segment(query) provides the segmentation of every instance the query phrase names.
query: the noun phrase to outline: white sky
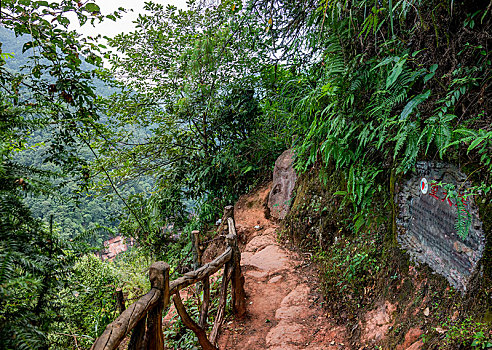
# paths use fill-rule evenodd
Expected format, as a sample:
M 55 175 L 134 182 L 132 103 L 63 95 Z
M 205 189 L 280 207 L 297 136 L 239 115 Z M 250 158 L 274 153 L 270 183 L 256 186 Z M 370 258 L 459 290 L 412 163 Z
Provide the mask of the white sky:
M 104 36 L 113 37 L 123 32 L 127 33 L 132 31 L 136 28 L 134 22 L 140 13 L 144 13 L 143 5 L 151 0 L 91 0 L 88 2 L 95 2 L 100 8 L 102 15 L 107 15 L 112 13 L 122 7 L 128 11 L 126 13 L 122 13 L 122 17 L 113 21 L 107 18 L 99 24 L 97 20 L 94 22 L 94 26 L 88 21 L 81 27 L 78 20 L 75 16 L 68 16 L 71 22 L 68 29 L 74 30 L 85 36 L 95 37 L 100 34 L 102 38 L 97 41 L 102 44 L 106 44 L 106 40 L 103 38 Z M 171 4 L 179 8 L 186 9 L 187 7 L 186 0 L 153 0 L 152 2 L 166 6 L 167 4 Z M 103 58 L 104 66 L 109 66 L 107 60 Z
M 131 32 L 135 27 L 133 22 L 138 16 L 138 14 L 143 12 L 144 3 L 151 0 L 93 0 L 100 7 L 102 15 L 106 15 L 112 13 L 120 7 L 127 9 L 127 13 L 123 14 L 121 19 L 119 19 L 115 22 L 108 19 L 101 23 L 95 23 L 94 28 L 90 23 L 86 23 L 82 28 L 78 24 L 78 20 L 71 20 L 70 28 L 76 30 L 80 33 L 87 36 L 96 36 L 100 34 L 103 36 L 113 37 L 122 32 Z M 179 8 L 185 9 L 187 7 L 186 0 L 155 0 L 152 2 L 165 5 L 171 4 Z M 131 8 L 133 12 L 130 11 Z

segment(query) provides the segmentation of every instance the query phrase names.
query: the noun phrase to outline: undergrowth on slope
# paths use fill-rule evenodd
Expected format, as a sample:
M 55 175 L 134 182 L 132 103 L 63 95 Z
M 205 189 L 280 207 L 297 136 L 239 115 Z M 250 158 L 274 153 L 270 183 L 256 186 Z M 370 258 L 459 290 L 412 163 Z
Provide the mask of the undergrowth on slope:
M 425 341 L 425 349 L 470 349 L 473 342 L 479 346 L 490 341 L 490 291 L 491 279 L 487 271 L 491 267 L 485 260 L 480 271 L 470 283 L 471 293 L 464 295 L 450 286 L 444 277 L 437 275 L 427 266 L 419 266 L 411 262 L 409 257 L 385 238 L 391 230 L 391 208 L 383 205 L 386 201 L 379 199 L 375 200 L 372 210 L 382 221 L 378 225 L 364 226 L 356 231 L 352 218 L 354 212 L 352 206 L 343 206 L 333 193 L 338 186 L 344 188 L 343 175 L 338 171 L 332 171 L 326 183 L 320 182 L 319 169 L 300 176 L 296 186 L 296 195 L 291 210 L 284 223 L 285 238 L 290 238 L 304 249 L 312 251 L 320 270 L 321 288 L 325 298 L 325 305 L 332 316 L 347 327 L 352 336 L 352 341 L 357 342 L 364 336 L 363 327 L 366 313 L 386 300 L 397 307 L 392 317 L 394 324 L 381 346 L 385 348 L 394 349 L 405 341 L 406 334 L 412 329 L 422 329 L 421 339 Z M 477 202 L 482 203 L 482 212 L 490 212 L 490 203 L 486 198 L 477 198 Z M 491 221 L 487 215 L 484 219 L 484 232 L 489 232 Z M 428 317 L 423 313 L 428 308 Z
M 372 298 L 377 281 L 378 276 L 383 264 L 380 245 L 377 241 L 379 235 L 368 232 L 364 234 L 354 237 L 348 237 L 342 236 L 331 246 L 329 251 L 319 251 L 316 255 L 316 260 L 321 271 L 322 285 L 322 289 L 326 299 L 328 307 L 331 308 L 333 313 L 337 313 L 346 316 L 342 318 L 353 318 L 357 315 L 358 309 L 365 307 Z

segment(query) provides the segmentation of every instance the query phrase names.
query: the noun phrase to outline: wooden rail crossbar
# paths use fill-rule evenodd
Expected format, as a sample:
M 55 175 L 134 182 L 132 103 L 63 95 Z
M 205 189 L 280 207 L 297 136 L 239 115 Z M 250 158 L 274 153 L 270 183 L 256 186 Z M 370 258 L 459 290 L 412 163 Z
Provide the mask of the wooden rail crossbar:
M 184 324 L 195 333 L 203 350 L 216 350 L 217 336 L 224 318 L 227 296 L 227 287 L 231 281 L 232 307 L 235 317 L 241 317 L 246 313 L 244 283 L 240 265 L 240 252 L 238 247 L 232 207 L 225 207 L 223 220 L 218 232 L 225 227 L 223 224 L 227 223 L 229 233 L 225 237 L 228 246 L 223 253 L 211 262 L 200 267 L 196 270 L 185 274 L 181 277 L 173 281 L 169 281 L 169 264 L 160 261 L 152 264 L 149 270 L 149 277 L 151 284 L 151 290 L 122 312 L 117 319 L 107 326 L 103 333 L 92 346 L 90 350 L 116 350 L 124 338 L 132 331 L 131 338 L 127 350 L 164 350 L 164 339 L 162 329 L 162 313 L 169 304 L 172 294 L 175 307 Z M 200 319 L 197 324 L 188 314 L 182 302 L 179 291 L 198 282 L 202 282 L 204 290 L 200 313 Z M 206 334 L 207 326 L 208 308 L 210 301 L 210 282 L 209 277 L 224 266 L 224 270 L 219 298 L 219 308 L 212 329 L 208 338 Z M 201 255 L 198 251 L 200 265 Z

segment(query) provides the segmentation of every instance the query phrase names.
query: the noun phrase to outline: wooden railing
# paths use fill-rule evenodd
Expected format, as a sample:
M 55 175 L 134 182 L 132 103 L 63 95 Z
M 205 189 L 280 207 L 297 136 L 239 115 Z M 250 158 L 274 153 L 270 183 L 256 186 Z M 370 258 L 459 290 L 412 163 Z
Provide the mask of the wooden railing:
M 160 261 L 152 264 L 149 270 L 149 277 L 151 284 L 151 290 L 122 312 L 117 319 L 107 326 L 103 333 L 92 346 L 90 350 L 111 350 L 116 349 L 127 335 L 132 331 L 128 346 L 129 350 L 145 349 L 150 350 L 164 350 L 164 340 L 162 328 L 162 313 L 169 305 L 171 295 L 177 311 L 185 326 L 192 330 L 196 335 L 202 348 L 208 350 L 217 349 L 216 344 L 219 331 L 225 315 L 228 285 L 231 281 L 232 310 L 236 317 L 241 317 L 246 313 L 244 283 L 244 278 L 241 273 L 240 260 L 241 255 L 238 247 L 232 207 L 226 207 L 221 225 L 217 231 L 219 235 L 226 224 L 229 232 L 225 237 L 227 248 L 223 253 L 211 262 L 204 265 L 194 271 L 187 273 L 175 280 L 169 282 L 169 264 Z M 188 314 L 180 296 L 180 290 L 201 281 L 203 289 L 203 299 L 201 305 L 199 320 L 197 324 Z M 219 295 L 219 306 L 212 329 L 208 337 L 206 333 L 208 313 L 208 309 L 210 302 L 210 276 L 219 270 L 224 266 L 221 288 Z M 198 258 L 199 264 L 201 259 L 200 249 L 198 249 Z M 198 248 L 200 242 L 194 241 Z M 199 235 L 195 231 L 195 238 Z

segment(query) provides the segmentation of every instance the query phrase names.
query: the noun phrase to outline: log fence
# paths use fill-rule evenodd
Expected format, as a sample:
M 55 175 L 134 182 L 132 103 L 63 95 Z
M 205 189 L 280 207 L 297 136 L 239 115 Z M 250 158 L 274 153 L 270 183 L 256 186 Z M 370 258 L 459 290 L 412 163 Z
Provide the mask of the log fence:
M 227 206 L 224 211 L 224 215 L 217 231 L 219 236 L 227 224 L 228 234 L 224 236 L 227 246 L 224 252 L 214 260 L 172 281 L 169 280 L 169 265 L 161 261 L 152 264 L 149 270 L 149 277 L 151 284 L 151 290 L 141 297 L 134 303 L 125 309 L 121 290 L 117 290 L 116 295 L 120 314 L 105 330 L 92 346 L 90 350 L 113 350 L 118 348 L 123 340 L 131 333 L 128 350 L 164 350 L 164 340 L 162 328 L 162 322 L 163 312 L 170 303 L 171 297 L 178 314 L 186 327 L 192 330 L 197 337 L 202 348 L 206 350 L 216 350 L 217 339 L 225 314 L 228 284 L 231 283 L 232 310 L 235 317 L 242 317 L 246 311 L 244 285 L 244 278 L 241 271 L 240 262 L 240 254 L 234 220 L 232 206 Z M 187 312 L 180 295 L 180 290 L 196 283 L 200 283 L 204 293 L 201 305 L 198 323 L 193 320 Z M 219 308 L 208 338 L 206 333 L 208 328 L 207 321 L 210 302 L 210 276 L 223 267 L 224 269 L 219 297 Z M 203 248 L 199 240 L 198 231 L 192 231 L 198 265 L 202 263 Z

